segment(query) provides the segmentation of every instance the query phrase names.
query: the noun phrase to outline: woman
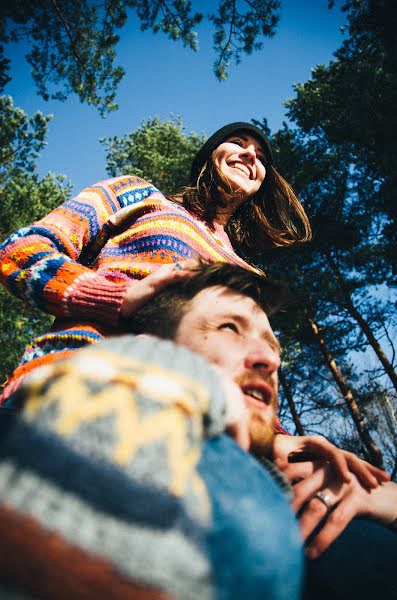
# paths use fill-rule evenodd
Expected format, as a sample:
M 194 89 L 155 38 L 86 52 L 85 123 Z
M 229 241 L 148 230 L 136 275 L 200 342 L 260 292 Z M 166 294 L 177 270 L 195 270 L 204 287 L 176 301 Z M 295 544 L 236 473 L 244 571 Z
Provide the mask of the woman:
M 239 122 L 227 125 L 213 134 L 196 155 L 191 168 L 191 185 L 170 199 L 166 199 L 154 186 L 139 178 L 129 176 L 119 177 L 98 183 L 62 205 L 37 222 L 12 234 L 0 248 L 0 276 L 5 286 L 18 297 L 58 317 L 51 331 L 36 338 L 26 350 L 20 365 L 9 380 L 3 393 L 3 402 L 20 386 L 25 377 L 37 367 L 66 356 L 85 345 L 122 330 L 122 319 L 131 317 L 136 309 L 167 285 L 189 275 L 179 262 L 199 257 L 209 261 L 222 261 L 255 270 L 242 256 L 276 245 L 287 245 L 310 240 L 310 225 L 302 206 L 289 185 L 276 171 L 269 142 L 261 130 L 249 123 Z

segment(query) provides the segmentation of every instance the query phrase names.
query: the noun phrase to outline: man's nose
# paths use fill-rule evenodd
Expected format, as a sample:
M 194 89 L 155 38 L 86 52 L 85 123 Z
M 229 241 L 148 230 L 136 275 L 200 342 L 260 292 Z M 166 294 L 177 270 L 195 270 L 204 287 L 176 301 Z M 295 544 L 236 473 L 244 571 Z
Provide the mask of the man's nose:
M 277 371 L 280 365 L 280 356 L 279 352 L 266 342 L 255 340 L 248 345 L 245 360 L 245 367 L 249 369 L 254 369 L 263 374 L 269 375 Z

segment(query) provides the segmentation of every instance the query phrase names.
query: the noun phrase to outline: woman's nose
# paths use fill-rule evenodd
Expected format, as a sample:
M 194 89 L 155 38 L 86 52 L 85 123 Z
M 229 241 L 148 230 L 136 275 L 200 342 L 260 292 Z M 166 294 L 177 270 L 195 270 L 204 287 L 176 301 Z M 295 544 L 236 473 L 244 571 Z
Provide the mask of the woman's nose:
M 242 149 L 241 153 L 242 155 L 250 157 L 250 158 L 255 159 L 256 157 L 256 152 L 255 148 L 253 144 L 251 144 Z

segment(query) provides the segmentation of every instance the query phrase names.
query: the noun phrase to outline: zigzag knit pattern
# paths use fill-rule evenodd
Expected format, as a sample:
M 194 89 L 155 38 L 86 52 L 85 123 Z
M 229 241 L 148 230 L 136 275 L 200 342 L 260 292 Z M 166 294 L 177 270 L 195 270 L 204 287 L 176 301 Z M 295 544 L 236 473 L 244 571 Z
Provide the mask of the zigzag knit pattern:
M 29 303 L 58 317 L 52 331 L 36 338 L 28 348 L 4 392 L 4 399 L 16 390 L 30 371 L 57 358 L 66 356 L 85 345 L 98 342 L 105 336 L 116 332 L 120 306 L 129 287 L 161 266 L 194 257 L 201 257 L 211 262 L 216 261 L 226 262 L 250 269 L 254 269 L 235 253 L 223 228 L 216 224 L 211 228 L 181 206 L 169 201 L 151 184 L 138 177 L 124 176 L 100 182 L 82 192 L 75 198 L 66 202 L 39 221 L 12 234 L 0 247 L 0 280 L 13 294 Z
M 213 571 L 207 547 L 207 532 L 212 522 L 210 496 L 197 468 L 204 439 L 219 434 L 225 427 L 225 400 L 219 389 L 218 376 L 201 357 L 171 343 L 151 338 L 142 339 L 126 336 L 107 340 L 64 361 L 58 361 L 34 374 L 15 396 L 21 409 L 12 421 L 0 420 L 0 597 L 4 598 L 1 582 L 5 579 L 30 591 L 35 598 L 54 598 L 64 600 L 166 600 L 211 600 L 215 597 Z

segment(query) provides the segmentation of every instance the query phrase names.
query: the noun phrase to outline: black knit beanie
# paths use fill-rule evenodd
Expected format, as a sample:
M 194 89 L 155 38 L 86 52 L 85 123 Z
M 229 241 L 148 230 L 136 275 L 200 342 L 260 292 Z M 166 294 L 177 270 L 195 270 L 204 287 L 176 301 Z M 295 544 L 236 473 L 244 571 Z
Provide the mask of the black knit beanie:
M 195 184 L 202 168 L 204 164 L 211 155 L 214 150 L 226 139 L 231 136 L 234 132 L 243 130 L 249 133 L 260 142 L 267 157 L 268 164 L 273 164 L 273 159 L 271 147 L 268 139 L 262 130 L 250 123 L 242 122 L 234 122 L 223 127 L 215 132 L 205 143 L 198 152 L 193 160 L 191 168 L 190 179 L 191 183 Z

